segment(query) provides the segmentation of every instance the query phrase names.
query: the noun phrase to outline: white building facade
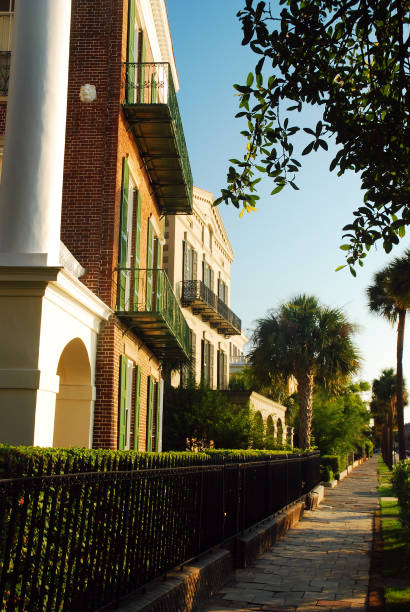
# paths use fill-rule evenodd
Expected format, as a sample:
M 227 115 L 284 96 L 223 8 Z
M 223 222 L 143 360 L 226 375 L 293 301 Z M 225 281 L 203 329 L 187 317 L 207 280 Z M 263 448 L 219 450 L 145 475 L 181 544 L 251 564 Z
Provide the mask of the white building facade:
M 230 271 L 234 256 L 232 248 L 218 209 L 213 206 L 214 198 L 210 192 L 194 187 L 193 208 L 193 215 L 189 216 L 176 215 L 168 217 L 166 223 L 166 243 L 164 251 L 164 266 L 174 290 L 183 308 L 184 316 L 190 329 L 192 365 L 192 371 L 196 383 L 203 381 L 212 389 L 227 389 L 229 382 L 229 364 L 233 349 L 233 339 L 242 338 L 241 329 L 241 321 L 231 309 L 230 300 Z M 240 340 L 235 345 L 235 352 L 239 352 L 244 342 Z M 174 376 L 172 383 L 176 386 L 180 381 L 180 377 Z

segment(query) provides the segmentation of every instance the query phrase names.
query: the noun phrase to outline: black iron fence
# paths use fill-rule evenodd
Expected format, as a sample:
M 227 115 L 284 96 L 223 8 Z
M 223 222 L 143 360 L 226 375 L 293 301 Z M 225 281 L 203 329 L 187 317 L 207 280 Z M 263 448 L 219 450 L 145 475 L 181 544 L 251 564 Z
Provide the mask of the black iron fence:
M 106 604 L 114 602 L 179 564 L 220 543 L 279 510 L 309 492 L 319 481 L 319 454 L 308 454 L 265 460 L 251 460 L 241 463 L 215 458 L 209 464 L 184 467 L 34 476 L 0 480 L 0 606 L 1 610 L 54 611 L 97 610 Z

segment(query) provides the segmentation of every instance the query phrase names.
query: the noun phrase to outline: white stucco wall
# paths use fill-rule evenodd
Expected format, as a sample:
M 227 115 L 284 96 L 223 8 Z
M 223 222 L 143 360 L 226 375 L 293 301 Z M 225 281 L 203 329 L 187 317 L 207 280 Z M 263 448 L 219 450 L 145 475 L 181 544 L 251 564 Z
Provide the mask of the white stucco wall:
M 16 444 L 53 446 L 55 409 L 60 387 L 60 380 L 57 372 L 61 355 L 68 344 L 75 339 L 87 354 L 84 362 L 89 369 L 88 376 L 78 376 L 75 362 L 71 372 L 69 361 L 65 363 L 65 401 L 75 398 L 81 399 L 88 412 L 87 418 L 82 414 L 76 419 L 73 411 L 66 420 L 65 431 L 72 423 L 72 430 L 63 439 L 72 441 L 70 445 L 91 446 L 93 395 L 97 340 L 100 323 L 110 316 L 111 310 L 87 289 L 81 282 L 64 269 L 0 268 L 0 317 L 7 323 L 0 328 L 0 441 Z
M 233 251 L 225 228 L 218 210 L 212 206 L 214 199 L 210 192 L 194 187 L 194 214 L 189 216 L 185 215 L 170 216 L 167 220 L 165 257 L 168 261 L 164 264 L 178 300 L 181 296 L 181 285 L 183 269 L 183 253 L 182 244 L 185 239 L 197 253 L 197 279 L 202 281 L 202 262 L 204 258 L 214 272 L 214 283 L 213 292 L 217 294 L 217 280 L 219 276 L 228 287 L 228 295 L 227 304 L 230 308 L 230 270 L 233 259 Z M 229 365 L 230 340 L 213 329 L 208 322 L 202 320 L 201 315 L 193 314 L 191 308 L 182 307 L 183 313 L 190 328 L 196 335 L 196 380 L 199 384 L 201 373 L 201 340 L 206 338 L 214 347 L 213 387 L 217 386 L 217 351 L 221 350 L 226 353 Z M 204 228 L 211 228 L 212 234 L 212 240 L 210 245 L 206 232 Z M 174 377 L 173 384 L 178 384 L 180 378 Z

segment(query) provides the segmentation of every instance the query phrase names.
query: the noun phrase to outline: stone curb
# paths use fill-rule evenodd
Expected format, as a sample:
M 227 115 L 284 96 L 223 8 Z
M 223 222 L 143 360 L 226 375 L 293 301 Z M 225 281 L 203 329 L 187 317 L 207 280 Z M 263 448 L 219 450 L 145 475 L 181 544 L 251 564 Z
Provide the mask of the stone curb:
M 233 568 L 233 560 L 230 551 L 222 549 L 203 554 L 196 560 L 185 566 L 179 571 L 175 570 L 168 573 L 165 579 L 160 581 L 154 581 L 146 585 L 144 593 L 139 595 L 133 594 L 129 596 L 128 600 L 122 600 L 118 606 L 113 606 L 104 609 L 118 610 L 122 612 L 190 612 L 196 608 L 200 601 L 208 599 L 216 592 L 221 589 Z
M 118 610 L 122 612 L 190 612 L 196 609 L 200 602 L 209 599 L 224 586 L 234 568 L 245 568 L 260 555 L 267 550 L 281 537 L 299 521 L 303 514 L 305 506 L 315 509 L 324 496 L 324 488 L 319 485 L 303 499 L 291 505 L 283 511 L 246 530 L 242 535 L 230 541 L 231 550 L 220 548 L 204 554 L 183 567 L 180 571 L 175 570 L 168 572 L 165 579 L 153 581 L 146 586 L 143 594 L 133 594 L 121 601 L 118 606 L 111 605 L 104 610 Z

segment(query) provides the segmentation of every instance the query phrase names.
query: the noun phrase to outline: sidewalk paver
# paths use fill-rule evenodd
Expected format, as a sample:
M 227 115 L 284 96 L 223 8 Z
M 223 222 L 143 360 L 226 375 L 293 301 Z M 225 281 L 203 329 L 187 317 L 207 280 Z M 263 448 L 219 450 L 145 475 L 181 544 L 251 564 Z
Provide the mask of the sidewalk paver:
M 325 500 L 317 510 L 305 512 L 303 519 L 277 543 L 248 568 L 234 571 L 227 584 L 215 597 L 200 607 L 200 612 L 246 612 L 262 610 L 284 612 L 357 612 L 366 610 L 372 540 L 373 515 L 378 505 L 377 486 L 377 456 L 355 469 L 336 489 L 327 489 Z

